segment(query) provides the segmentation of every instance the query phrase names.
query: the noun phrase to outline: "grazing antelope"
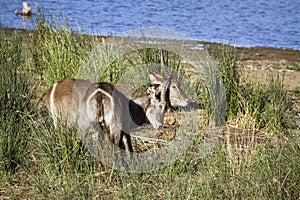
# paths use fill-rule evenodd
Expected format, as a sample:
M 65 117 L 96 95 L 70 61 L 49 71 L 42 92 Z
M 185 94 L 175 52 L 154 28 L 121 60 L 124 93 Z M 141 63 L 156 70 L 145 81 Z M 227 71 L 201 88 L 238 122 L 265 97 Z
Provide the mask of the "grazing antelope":
M 166 92 L 166 100 L 167 102 L 170 107 L 175 107 L 177 106 L 184 107 L 188 106 L 191 101 L 187 96 L 181 89 L 180 83 L 176 79 L 172 79 L 169 87 Z M 163 82 L 167 81 L 166 80 L 166 78 L 156 73 L 150 73 L 149 75 L 151 82 L 151 84 L 162 86 Z M 156 93 L 159 97 L 161 89 L 162 88 L 158 88 Z
M 182 90 L 180 86 L 180 82 L 175 79 L 171 79 L 171 81 L 167 90 L 164 98 L 167 103 L 168 106 L 173 107 L 178 107 L 176 106 L 184 107 L 188 106 L 192 102 Z M 148 74 L 152 85 L 157 85 L 158 87 L 155 92 L 156 96 L 160 97 L 163 85 L 171 76 L 171 75 L 166 66 L 164 62 L 162 54 L 161 55 L 161 68 L 162 66 L 164 72 L 164 76 L 159 75 L 161 74 L 155 73 L 150 73 Z M 132 86 L 123 84 L 118 84 L 114 86 L 124 93 L 126 97 L 132 99 L 137 99 L 141 100 L 139 94 L 137 95 L 135 90 Z
M 134 111 L 135 115 L 131 115 L 132 119 L 131 128 L 142 125 L 143 123 L 150 122 L 154 128 L 157 127 L 157 129 L 162 128 L 163 124 L 163 119 L 164 117 L 167 104 L 166 99 L 166 95 L 167 89 L 169 86 L 172 77 L 170 77 L 162 84 L 161 95 L 162 93 L 160 101 L 159 99 L 158 99 L 156 94 L 160 86 L 156 85 L 152 85 L 148 86 L 147 93 L 143 90 L 137 90 L 131 95 L 130 95 L 132 99 L 130 100 L 135 103 L 130 104 L 130 111 Z M 155 125 L 155 121 L 159 121 L 162 120 L 159 124 L 160 125 Z M 115 85 L 117 89 L 121 85 Z M 151 94 L 151 98 L 148 97 L 149 94 Z M 154 120 L 152 119 L 157 119 L 157 118 L 161 120 Z M 159 111 L 164 111 L 162 112 L 157 112 Z
M 85 138 L 85 133 L 91 124 L 97 123 L 108 130 L 109 140 L 118 146 L 123 145 L 127 152 L 132 151 L 132 148 L 129 133 L 132 120 L 139 125 L 143 123 L 147 120 L 151 123 L 154 128 L 158 129 L 162 128 L 165 111 L 166 101 L 165 102 L 166 90 L 170 83 L 171 78 L 164 82 L 161 93 L 162 95 L 161 101 L 157 99 L 155 93 L 157 89 L 156 86 L 149 86 L 146 92 L 141 98 L 143 99 L 143 103 L 139 104 L 139 100 L 130 100 L 112 84 L 103 82 L 99 83 L 87 80 L 73 79 L 68 78 L 54 84 L 51 88 L 46 91 L 40 99 L 40 101 L 45 101 L 49 110 L 55 126 L 57 125 L 57 117 L 69 124 L 76 124 L 81 132 L 81 138 Z
M 168 89 L 167 94 L 167 101 L 169 104 L 169 106 L 174 107 L 179 106 L 184 107 L 188 106 L 191 101 L 187 96 L 181 89 L 180 84 L 180 82 L 173 78 Z M 162 83 L 166 80 L 166 76 L 169 77 L 171 76 L 169 71 L 168 70 L 163 58 L 162 51 L 160 56 L 161 62 L 161 66 L 163 70 L 164 74 L 164 77 L 159 75 L 160 74 L 153 74 L 149 75 L 149 76 L 151 80 L 152 84 L 157 84 L 162 85 Z

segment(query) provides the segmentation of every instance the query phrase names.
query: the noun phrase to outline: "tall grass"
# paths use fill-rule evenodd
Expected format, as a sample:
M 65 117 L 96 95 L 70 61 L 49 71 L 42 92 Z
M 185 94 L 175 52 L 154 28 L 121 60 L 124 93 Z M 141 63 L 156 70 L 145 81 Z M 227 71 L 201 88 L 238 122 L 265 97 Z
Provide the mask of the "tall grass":
M 62 22 L 58 19 L 49 20 L 44 18 L 42 14 L 40 14 L 37 20 L 37 30 L 30 34 L 30 42 L 29 47 L 31 51 L 33 63 L 32 64 L 37 71 L 38 74 L 42 73 L 48 86 L 52 85 L 59 80 L 64 79 L 68 77 L 73 77 L 77 74 L 78 70 L 87 54 L 94 47 L 96 38 L 94 37 L 90 37 L 88 38 L 81 34 L 74 32 L 68 27 L 67 22 Z
M 68 27 L 52 25 L 40 20 L 37 30 L 25 35 L 14 33 L 0 37 L 0 61 L 1 65 L 0 100 L 5 103 L 0 104 L 1 121 L 0 128 L 0 198 L 64 199 L 95 199 L 99 198 L 110 199 L 252 199 L 297 199 L 300 195 L 299 187 L 300 162 L 298 129 L 290 125 L 290 99 L 279 78 L 264 84 L 249 82 L 245 83 L 236 49 L 220 49 L 217 59 L 226 90 L 227 102 L 227 123 L 249 128 L 248 132 L 239 129 L 237 137 L 246 137 L 243 141 L 233 139 L 233 133 L 229 131 L 221 138 L 212 152 L 203 158 L 202 153 L 203 134 L 199 133 L 194 142 L 183 155 L 168 166 L 154 172 L 135 174 L 115 171 L 105 166 L 92 157 L 80 140 L 76 129 L 67 129 L 62 126 L 55 129 L 49 117 L 41 114 L 31 115 L 34 107 L 31 100 L 36 97 L 31 86 L 36 81 L 44 85 L 49 85 L 65 77 L 74 76 L 88 51 L 96 44 L 97 39 L 73 33 Z M 149 49 L 145 51 L 135 52 L 112 63 L 104 77 L 106 81 L 116 82 L 132 65 L 145 64 L 152 62 L 160 64 L 160 51 Z M 180 64 L 180 58 L 175 55 L 165 54 L 168 65 L 173 69 L 180 71 L 182 76 L 187 76 Z M 193 86 L 198 96 L 209 94 L 200 81 Z M 267 128 L 270 133 L 276 133 L 276 135 L 258 137 L 256 131 L 261 128 Z M 26 77 L 35 77 L 34 81 Z
M 265 84 L 259 83 L 252 83 L 252 85 L 247 85 L 244 89 L 243 98 L 245 99 L 247 108 L 249 113 L 255 121 L 257 128 L 261 128 L 266 127 L 270 133 L 280 133 L 289 128 L 295 128 L 295 123 L 292 118 L 292 103 L 287 91 L 284 88 L 283 84 L 283 80 L 279 77 L 270 77 L 270 82 Z
M 22 54 L 22 38 L 15 34 L 13 34 L 10 38 L 6 38 L 3 34 L 0 38 L 0 66 L 1 70 L 0 75 L 0 102 L 1 100 L 0 109 L 0 173 L 14 173 L 17 168 L 24 164 L 27 158 L 28 152 L 29 151 L 28 147 L 30 140 L 30 133 L 28 135 L 27 116 L 32 109 L 32 105 L 31 101 L 33 96 L 34 96 L 31 90 L 30 85 L 25 73 L 24 64 L 24 58 Z
M 279 77 L 271 77 L 266 83 L 258 82 L 254 80 L 248 80 L 248 77 L 241 72 L 242 67 L 240 63 L 241 57 L 236 47 L 225 45 L 223 45 L 216 57 L 219 69 L 222 75 L 226 92 L 226 98 L 227 108 L 226 112 L 228 121 L 232 121 L 234 124 L 244 128 L 266 128 L 271 133 L 281 133 L 286 128 L 293 128 L 295 124 L 292 119 L 292 113 L 291 115 L 292 105 L 291 100 L 283 85 L 283 80 Z
M 226 91 L 227 112 L 227 116 L 229 120 L 235 117 L 240 110 L 243 105 L 241 105 L 241 84 L 240 86 L 241 78 L 241 68 L 238 62 L 239 62 L 240 59 L 236 48 L 233 48 L 230 46 L 223 45 L 221 48 L 217 58 L 218 63 L 218 67 L 220 71 L 224 84 Z

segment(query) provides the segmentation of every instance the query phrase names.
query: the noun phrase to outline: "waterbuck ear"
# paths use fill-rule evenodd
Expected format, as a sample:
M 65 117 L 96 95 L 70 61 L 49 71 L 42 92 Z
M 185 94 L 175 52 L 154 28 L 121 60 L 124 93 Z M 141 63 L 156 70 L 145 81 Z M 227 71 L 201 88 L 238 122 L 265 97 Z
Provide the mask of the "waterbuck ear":
M 160 75 L 156 73 L 150 73 L 148 74 L 152 84 L 158 84 L 160 85 L 164 82 L 164 78 Z

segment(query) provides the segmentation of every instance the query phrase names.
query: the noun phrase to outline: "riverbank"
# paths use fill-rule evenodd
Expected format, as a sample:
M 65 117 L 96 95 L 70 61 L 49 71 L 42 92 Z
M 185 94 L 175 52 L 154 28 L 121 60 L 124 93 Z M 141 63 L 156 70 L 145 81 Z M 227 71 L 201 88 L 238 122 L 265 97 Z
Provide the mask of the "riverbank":
M 242 61 L 254 60 L 257 61 L 266 60 L 278 62 L 286 61 L 288 65 L 300 64 L 300 52 L 299 50 L 287 49 L 278 48 L 262 47 L 237 47 L 238 52 L 242 55 Z M 204 45 L 212 55 L 217 54 L 219 47 L 224 44 L 219 43 L 215 43 L 203 41 L 187 41 L 189 42 L 187 43 Z M 0 28 L 0 30 L 6 34 L 11 34 L 11 33 L 16 31 L 19 33 L 23 34 L 27 34 L 31 32 L 35 32 L 32 30 L 18 29 L 10 28 Z M 86 37 L 91 37 L 106 38 L 109 36 L 94 36 L 86 35 Z M 299 70 L 300 72 L 300 68 L 299 66 Z
M 39 98 L 41 93 L 56 82 L 67 77 L 76 77 L 80 66 L 85 62 L 84 58 L 101 42 L 105 42 L 105 37 L 77 35 L 65 28 L 57 31 L 42 23 L 37 31 L 18 30 L 14 35 L 15 30 L 6 30 L 0 33 L 0 62 L 1 66 L 0 97 L 4 104 L 0 104 L 1 121 L 0 126 L 0 199 L 36 199 L 63 198 L 98 199 L 99 197 L 107 199 L 187 199 L 217 199 L 221 197 L 227 199 L 297 199 L 299 195 L 299 129 L 299 112 L 294 107 L 299 104 L 300 91 L 296 93 L 297 87 L 286 90 L 282 85 L 281 79 L 269 79 L 265 77 L 265 85 L 253 72 L 267 75 L 270 71 L 296 74 L 299 64 L 296 57 L 273 58 L 290 52 L 273 49 L 271 53 L 264 48 L 230 48 L 234 52 L 223 50 L 225 45 L 193 41 L 203 45 L 216 60 L 226 91 L 226 121 L 220 133 L 216 128 L 211 129 L 209 123 L 213 125 L 215 120 L 222 122 L 223 113 L 218 114 L 218 109 L 210 109 L 217 98 L 213 98 L 219 90 L 209 90 L 199 77 L 196 83 L 188 83 L 194 90 L 187 94 L 202 106 L 200 110 L 168 110 L 166 119 L 176 119 L 165 122 L 165 127 L 158 132 L 146 127 L 150 133 L 144 137 L 135 137 L 132 130 L 132 143 L 140 149 L 158 157 L 154 159 L 146 156 L 144 162 L 133 159 L 135 168 L 149 162 L 149 167 L 142 168 L 139 174 L 118 171 L 100 162 L 96 151 L 88 151 L 76 129 L 69 129 L 62 124 L 55 128 L 48 112 L 36 109 L 35 98 Z M 131 52 L 116 60 L 114 49 L 106 48 L 97 52 L 92 66 L 98 66 L 89 75 L 96 75 L 90 79 L 117 83 L 123 75 L 143 64 L 160 63 L 160 51 L 151 49 Z M 178 65 L 182 59 L 168 51 L 167 64 L 181 74 L 183 78 L 192 78 L 186 72 L 189 68 L 185 65 Z M 173 148 L 173 141 L 182 146 L 187 142 L 191 142 L 187 148 Z M 237 69 L 252 72 L 239 74 Z M 178 157 L 167 149 L 181 153 Z M 153 167 L 160 167 L 155 171 L 145 171 Z M 165 158 L 175 159 L 167 164 Z M 290 96 L 297 100 L 291 103 Z M 251 76 L 254 81 L 247 83 Z M 148 70 L 143 70 L 146 78 Z M 216 82 L 213 76 L 209 81 Z M 101 66 L 109 66 L 103 70 Z M 136 151 L 134 156 L 142 152 Z
M 287 62 L 288 65 L 299 65 L 300 61 L 300 50 L 286 49 L 275 48 L 267 47 L 237 47 L 237 48 L 239 52 L 242 56 L 242 61 L 246 61 L 253 60 L 257 61 L 266 60 L 276 62 Z M 207 48 L 210 53 L 214 54 L 217 50 L 223 44 L 219 43 L 215 43 L 203 41 L 188 41 L 194 44 L 199 44 L 203 45 Z M 2 28 L 0 31 L 6 33 L 6 34 L 10 34 L 15 31 L 25 34 L 28 33 L 33 32 L 35 31 L 22 29 L 6 28 Z M 104 38 L 109 37 L 107 36 L 96 36 L 94 37 Z M 93 36 L 86 35 L 86 37 L 93 37 Z M 299 66 L 299 70 L 300 72 L 300 68 Z
M 275 48 L 265 47 L 236 47 L 241 63 L 248 75 L 253 76 L 256 78 L 259 77 L 260 80 L 266 78 L 265 75 L 270 73 L 276 76 L 278 75 L 282 77 L 284 82 L 285 87 L 290 90 L 293 90 L 300 87 L 300 50 L 286 49 Z M 221 49 L 224 44 L 218 43 L 214 43 L 203 41 L 186 41 L 186 43 L 196 45 L 202 46 L 208 51 L 211 56 L 217 56 Z M 2 28 L 0 31 L 6 35 L 10 35 L 14 32 L 24 35 L 24 39 L 30 33 L 34 33 L 34 30 L 30 30 L 9 28 Z M 102 40 L 109 37 L 107 36 L 96 36 L 84 35 L 84 37 L 89 38 L 95 38 L 100 41 L 104 41 Z

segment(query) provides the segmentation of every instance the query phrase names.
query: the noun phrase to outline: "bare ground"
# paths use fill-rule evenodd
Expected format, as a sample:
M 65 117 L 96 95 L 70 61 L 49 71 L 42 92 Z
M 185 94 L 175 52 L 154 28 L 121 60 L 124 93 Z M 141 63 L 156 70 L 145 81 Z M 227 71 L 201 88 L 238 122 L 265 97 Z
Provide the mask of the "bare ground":
M 248 48 L 238 47 L 238 52 L 239 52 L 242 64 L 246 72 L 249 72 L 249 76 L 253 76 L 260 81 L 267 77 L 270 72 L 276 75 L 282 76 L 284 79 L 284 84 L 288 90 L 293 90 L 300 86 L 300 51 L 296 50 L 271 48 L 259 47 Z M 215 55 L 219 50 L 221 46 L 220 44 L 210 43 L 204 43 L 208 51 L 211 55 Z

